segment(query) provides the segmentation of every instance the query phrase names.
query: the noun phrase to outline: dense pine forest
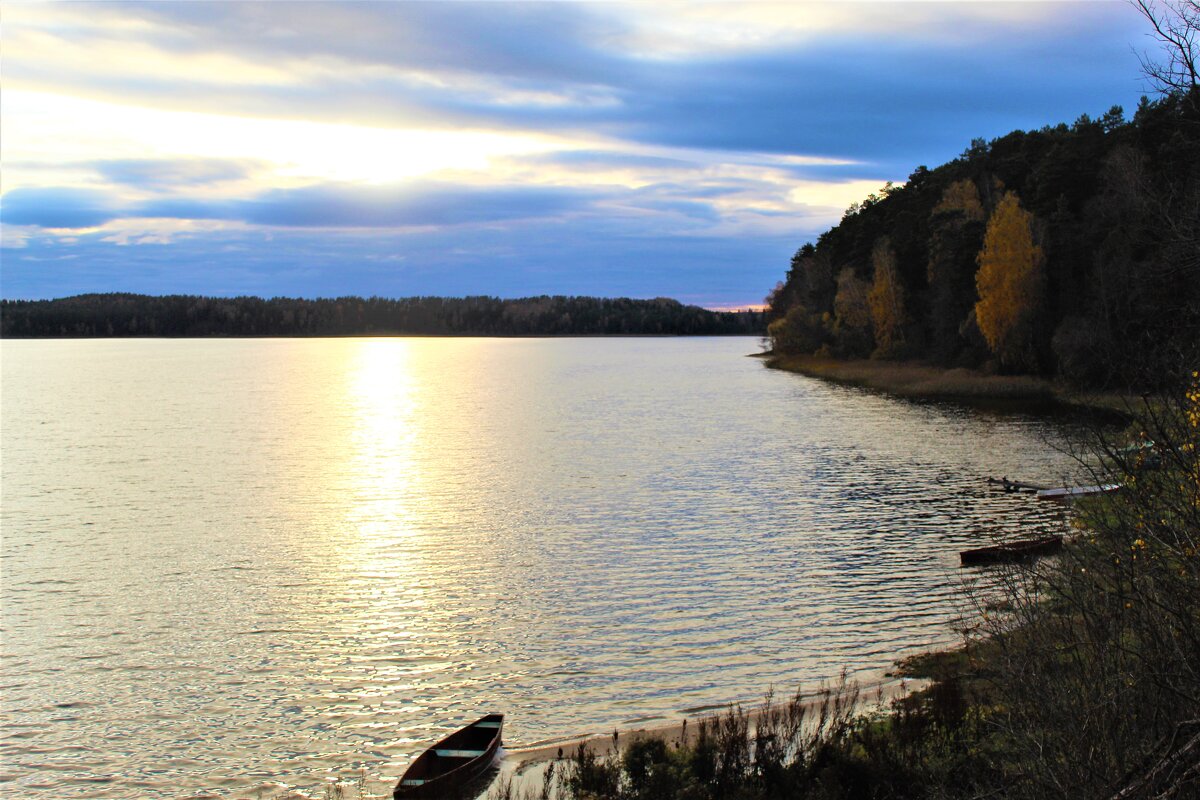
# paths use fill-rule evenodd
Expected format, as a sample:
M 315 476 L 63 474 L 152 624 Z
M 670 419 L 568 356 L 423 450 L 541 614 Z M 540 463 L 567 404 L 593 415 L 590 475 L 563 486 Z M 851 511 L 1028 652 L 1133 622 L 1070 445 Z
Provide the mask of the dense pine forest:
M 981 367 L 990 371 L 1058 376 L 1080 386 L 1122 388 L 1152 380 L 1144 368 L 1148 354 L 1168 353 L 1196 338 L 1200 291 L 1200 108 L 1195 89 L 1143 100 L 1130 120 L 1117 106 L 1096 120 L 1083 115 L 1075 122 L 973 142 L 960 157 L 934 170 L 919 166 L 902 186 L 890 185 L 849 208 L 839 224 L 796 252 L 786 277 L 768 297 L 771 341 L 777 354 L 822 354 L 836 358 L 919 359 L 946 366 Z
M 283 298 L 175 296 L 151 296 L 131 294 L 90 294 L 54 300 L 0 302 L 0 331 L 4 337 L 127 337 L 425 335 L 521 336 L 526 335 L 754 335 L 763 333 L 763 313 L 750 311 L 717 312 L 663 298 L 646 300 L 551 296 L 518 299 L 417 297 L 397 299 L 346 297 L 314 300 Z

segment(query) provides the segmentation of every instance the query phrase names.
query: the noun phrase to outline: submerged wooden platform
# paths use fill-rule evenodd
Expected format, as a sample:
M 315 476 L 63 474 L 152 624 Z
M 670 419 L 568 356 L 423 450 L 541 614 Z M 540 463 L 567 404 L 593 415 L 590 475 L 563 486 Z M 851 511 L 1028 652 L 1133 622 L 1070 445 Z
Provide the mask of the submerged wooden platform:
M 1001 486 L 1005 492 L 1024 492 L 1033 493 L 1047 489 L 1048 487 L 1033 484 L 1020 481 L 1010 480 L 1006 476 L 1002 478 L 987 477 L 986 482 L 990 484 Z

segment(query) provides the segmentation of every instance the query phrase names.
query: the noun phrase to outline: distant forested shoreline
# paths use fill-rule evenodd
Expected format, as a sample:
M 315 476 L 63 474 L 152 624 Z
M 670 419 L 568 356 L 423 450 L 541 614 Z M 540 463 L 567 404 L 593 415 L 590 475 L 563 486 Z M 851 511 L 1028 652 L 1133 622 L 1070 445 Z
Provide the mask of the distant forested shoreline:
M 667 298 L 645 299 L 548 296 L 510 299 L 482 296 L 458 298 L 435 297 L 381 298 L 344 297 L 325 299 L 234 297 L 230 298 L 183 295 L 155 296 L 121 293 L 81 295 L 51 300 L 0 300 L 0 337 L 13 338 L 173 337 L 284 337 L 390 335 L 472 336 L 703 335 L 762 335 L 765 331 L 765 314 L 754 311 L 713 311 Z
M 1083 116 L 1074 122 L 973 142 L 959 158 L 933 169 L 918 167 L 903 185 L 890 185 L 849 208 L 840 223 L 797 251 L 786 276 L 768 298 L 768 321 L 773 350 L 780 355 L 815 355 L 840 359 L 921 360 L 946 367 L 982 368 L 989 372 L 1051 376 L 1082 387 L 1120 389 L 1153 384 L 1159 356 L 1178 365 L 1177 354 L 1195 344 L 1200 319 L 1200 88 L 1143 100 L 1130 121 L 1117 106 L 1097 120 Z

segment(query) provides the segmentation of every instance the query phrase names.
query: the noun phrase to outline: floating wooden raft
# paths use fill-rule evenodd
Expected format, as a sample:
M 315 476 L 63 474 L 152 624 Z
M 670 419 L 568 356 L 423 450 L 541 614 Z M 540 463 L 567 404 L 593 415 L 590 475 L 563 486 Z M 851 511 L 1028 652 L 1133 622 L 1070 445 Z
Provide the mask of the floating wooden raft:
M 1013 563 L 1045 555 L 1050 555 L 1061 551 L 1064 537 L 1056 535 L 1035 539 L 1014 541 L 963 551 L 960 556 L 962 566 L 976 566 L 1001 563 Z

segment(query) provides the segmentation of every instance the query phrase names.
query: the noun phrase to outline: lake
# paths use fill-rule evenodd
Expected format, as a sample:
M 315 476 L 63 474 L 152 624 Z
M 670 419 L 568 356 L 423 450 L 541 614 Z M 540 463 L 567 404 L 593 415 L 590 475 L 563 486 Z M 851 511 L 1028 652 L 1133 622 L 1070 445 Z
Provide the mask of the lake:
M 851 673 L 869 675 L 921 646 L 953 641 L 962 547 L 1063 524 L 1061 508 L 986 486 L 987 474 L 1058 484 L 1074 467 L 1058 424 L 1041 418 L 903 401 L 764 368 L 751 338 L 488 339 L 484 338 L 2 341 L 3 569 L 0 794 L 114 798 L 245 797 L 291 788 L 319 798 L 328 779 L 365 777 L 381 793 L 429 741 L 488 710 L 505 710 L 508 745 L 687 716 Z

